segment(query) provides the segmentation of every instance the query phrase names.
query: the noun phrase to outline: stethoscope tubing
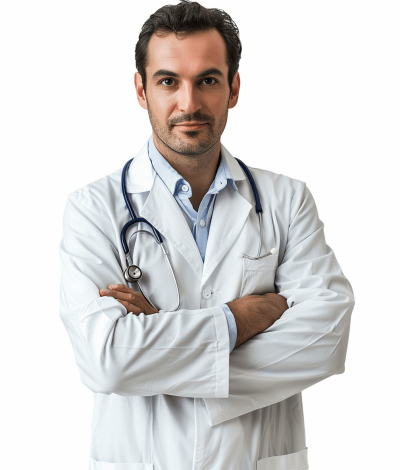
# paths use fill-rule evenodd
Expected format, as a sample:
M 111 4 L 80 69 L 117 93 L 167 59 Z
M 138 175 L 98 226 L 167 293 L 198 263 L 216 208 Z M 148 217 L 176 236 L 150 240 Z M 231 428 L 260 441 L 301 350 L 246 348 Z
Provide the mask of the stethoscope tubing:
M 152 230 L 158 242 L 159 243 L 163 243 L 163 239 L 159 231 L 149 222 L 145 218 L 137 217 L 133 209 L 127 193 L 126 186 L 126 175 L 133 159 L 132 157 L 125 165 L 122 172 L 121 179 L 121 187 L 126 206 L 131 216 L 131 220 L 126 223 L 121 232 L 121 241 L 125 254 L 129 253 L 129 248 L 126 242 L 126 232 L 128 228 L 135 224 L 140 223 L 144 223 L 148 225 Z
M 166 249 L 163 243 L 163 239 L 159 231 L 148 221 L 142 217 L 137 217 L 130 202 L 126 188 L 126 176 L 133 158 L 132 158 L 123 167 L 121 178 L 121 188 L 125 203 L 131 218 L 123 227 L 121 233 L 121 242 L 125 253 L 127 268 L 125 274 L 133 264 L 128 244 L 126 240 L 126 234 L 128 229 L 135 224 L 143 223 L 149 226 L 153 233 L 146 230 L 137 230 L 134 234 L 144 232 L 152 236 L 161 248 L 165 256 L 172 274 L 177 294 L 178 303 L 175 309 L 169 311 L 177 311 L 180 305 L 180 293 L 176 277 Z M 271 252 L 260 257 L 262 246 L 262 213 L 263 211 L 257 187 L 254 179 L 248 167 L 240 160 L 235 158 L 245 173 L 252 189 L 255 202 L 255 209 L 259 219 L 260 231 L 260 238 L 258 252 L 258 256 L 254 258 L 243 254 L 243 258 L 252 259 L 261 259 L 272 254 Z M 135 280 L 141 293 L 153 308 L 157 309 L 145 293 L 143 288 L 140 283 L 139 279 Z M 135 270 L 138 267 L 134 266 Z
M 240 159 L 236 158 L 237 161 L 245 173 L 248 179 L 252 189 L 255 201 L 255 209 L 257 214 L 262 213 L 263 211 L 258 191 L 255 181 L 249 169 Z

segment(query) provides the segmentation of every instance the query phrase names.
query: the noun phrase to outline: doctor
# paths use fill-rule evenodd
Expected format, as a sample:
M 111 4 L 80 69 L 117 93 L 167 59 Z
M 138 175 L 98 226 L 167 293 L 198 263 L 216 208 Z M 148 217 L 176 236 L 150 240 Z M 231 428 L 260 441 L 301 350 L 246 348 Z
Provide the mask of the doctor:
M 330 247 L 325 244 L 323 228 L 312 196 L 304 182 L 259 169 L 250 169 L 258 189 L 263 208 L 261 232 L 250 183 L 239 163 L 219 142 L 227 121 L 228 110 L 237 104 L 240 86 L 238 69 L 241 47 L 236 26 L 226 13 L 186 1 L 161 8 L 145 22 L 137 42 L 135 86 L 139 103 L 148 113 L 153 132 L 131 164 L 126 175 L 126 192 L 136 214 L 150 222 L 160 232 L 179 287 L 179 304 L 174 280 L 163 252 L 150 234 L 138 230 L 152 231 L 143 223 L 130 228 L 126 236 L 133 262 L 142 269 L 141 285 L 149 303 L 134 283 L 127 283 L 124 277 L 126 262 L 120 231 L 131 218 L 121 192 L 121 169 L 70 194 L 64 216 L 64 234 L 60 249 L 62 269 L 61 317 L 68 332 L 83 383 L 94 392 L 90 470 L 285 470 L 308 469 L 301 391 L 329 376 L 343 372 L 354 299 L 351 286 L 343 274 Z M 251 123 L 244 115 L 241 139 L 249 137 Z M 257 145 L 251 146 L 262 153 L 262 136 L 253 136 Z M 256 81 L 261 90 L 264 82 L 254 71 Z M 236 155 L 245 162 L 247 155 Z

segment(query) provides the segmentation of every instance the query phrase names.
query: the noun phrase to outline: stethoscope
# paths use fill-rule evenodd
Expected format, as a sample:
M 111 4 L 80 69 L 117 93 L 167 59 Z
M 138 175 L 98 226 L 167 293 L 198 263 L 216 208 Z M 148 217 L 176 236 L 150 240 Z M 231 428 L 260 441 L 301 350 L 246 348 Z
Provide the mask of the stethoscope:
M 126 175 L 133 158 L 125 164 L 122 172 L 121 181 L 122 192 L 126 205 L 132 219 L 126 223 L 121 232 L 121 242 L 124 250 L 126 261 L 126 268 L 124 272 L 125 280 L 130 283 L 137 283 L 139 290 L 153 308 L 158 309 L 151 301 L 146 294 L 140 282 L 143 273 L 139 266 L 133 264 L 132 258 L 130 252 L 126 239 L 126 231 L 132 226 L 139 223 L 147 224 L 151 229 L 151 231 L 141 229 L 134 232 L 132 236 L 141 233 L 145 233 L 151 236 L 160 247 L 166 259 L 174 280 L 177 297 L 177 305 L 173 310 L 168 311 L 177 311 L 180 305 L 180 294 L 175 274 L 168 256 L 168 252 L 163 242 L 163 239 L 159 231 L 148 221 L 144 218 L 136 216 L 128 197 L 126 189 Z M 252 260 L 261 259 L 267 256 L 278 254 L 278 249 L 273 248 L 267 253 L 261 256 L 262 240 L 262 214 L 263 210 L 261 204 L 257 187 L 253 177 L 247 166 L 240 160 L 235 158 L 245 173 L 248 180 L 251 186 L 255 201 L 255 210 L 259 217 L 260 237 L 258 252 L 257 257 L 251 257 L 243 253 L 239 253 L 240 257 Z

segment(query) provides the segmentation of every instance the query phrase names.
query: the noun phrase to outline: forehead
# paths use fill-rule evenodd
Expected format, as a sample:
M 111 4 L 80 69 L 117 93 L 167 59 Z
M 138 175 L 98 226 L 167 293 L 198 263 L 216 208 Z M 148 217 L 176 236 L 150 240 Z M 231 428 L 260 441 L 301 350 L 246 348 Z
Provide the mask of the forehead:
M 178 39 L 173 32 L 163 37 L 153 34 L 148 45 L 148 62 L 146 68 L 146 73 L 153 74 L 156 70 L 163 69 L 173 71 L 182 75 L 193 75 L 209 68 L 218 68 L 225 73 L 227 73 L 228 67 L 226 55 L 226 44 L 221 36 L 216 29 L 202 32 L 197 32 L 184 38 Z

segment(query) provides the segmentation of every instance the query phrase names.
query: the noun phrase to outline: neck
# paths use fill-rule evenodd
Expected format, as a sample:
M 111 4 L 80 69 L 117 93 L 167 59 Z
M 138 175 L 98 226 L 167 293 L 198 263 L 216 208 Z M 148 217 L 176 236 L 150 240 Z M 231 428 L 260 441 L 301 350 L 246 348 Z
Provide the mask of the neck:
M 153 140 L 156 148 L 176 171 L 190 184 L 192 191 L 192 196 L 190 200 L 194 210 L 198 211 L 199 206 L 204 196 L 207 192 L 215 176 L 219 163 L 220 149 L 221 145 L 219 140 L 207 151 L 199 155 L 186 155 L 175 152 L 164 144 L 153 131 Z

